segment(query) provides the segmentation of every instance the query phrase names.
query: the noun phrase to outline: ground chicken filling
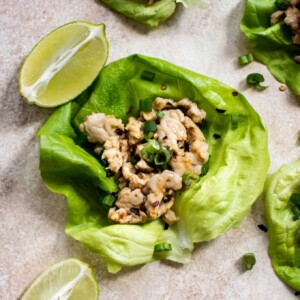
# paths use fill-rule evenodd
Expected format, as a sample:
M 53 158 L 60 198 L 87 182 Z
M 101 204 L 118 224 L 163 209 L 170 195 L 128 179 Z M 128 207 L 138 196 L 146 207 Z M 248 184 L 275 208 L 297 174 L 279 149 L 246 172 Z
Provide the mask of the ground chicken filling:
M 193 174 L 200 175 L 204 164 L 209 160 L 208 147 L 203 134 L 197 125 L 202 123 L 206 116 L 205 111 L 199 109 L 195 103 L 186 98 L 179 101 L 157 97 L 153 102 L 149 112 L 141 112 L 138 118 L 130 117 L 126 125 L 112 115 L 106 115 L 102 113 L 94 113 L 86 117 L 84 122 L 80 126 L 80 130 L 86 134 L 89 142 L 96 143 L 95 152 L 100 155 L 101 160 L 107 162 L 106 171 L 114 175 L 120 190 L 113 206 L 109 209 L 108 218 L 113 222 L 129 224 L 143 223 L 162 217 L 165 222 L 170 225 L 176 222 L 178 218 L 172 209 L 175 198 L 175 192 L 184 187 L 183 177 L 187 174 Z
M 279 10 L 272 14 L 271 17 L 271 24 L 274 25 L 280 22 L 284 21 L 291 28 L 292 32 L 292 40 L 294 44 L 299 45 L 300 45 L 300 0 L 290 0 L 288 6 L 285 10 Z M 295 56 L 295 60 L 300 63 L 300 55 L 296 55 L 298 56 Z

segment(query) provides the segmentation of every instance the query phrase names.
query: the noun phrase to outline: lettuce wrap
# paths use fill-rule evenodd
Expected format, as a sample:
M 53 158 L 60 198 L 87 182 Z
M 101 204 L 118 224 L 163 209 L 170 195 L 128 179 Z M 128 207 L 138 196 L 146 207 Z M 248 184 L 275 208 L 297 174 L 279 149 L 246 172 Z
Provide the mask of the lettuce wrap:
M 238 226 L 262 191 L 269 164 L 267 132 L 262 120 L 242 95 L 233 89 L 215 80 L 182 68 L 165 61 L 140 55 L 133 55 L 112 63 L 103 68 L 93 85 L 75 100 L 56 109 L 39 132 L 40 142 L 40 171 L 44 182 L 51 191 L 66 195 L 68 203 L 68 222 L 65 232 L 80 241 L 107 261 L 109 272 L 117 273 L 122 267 L 148 263 L 162 258 L 182 263 L 188 262 L 195 243 L 213 239 L 229 230 Z M 106 177 L 106 172 L 93 151 L 93 146 L 79 130 L 79 126 L 87 116 L 93 112 L 101 112 L 114 115 L 125 122 L 131 116 L 137 116 L 139 112 L 139 99 L 157 96 L 179 100 L 186 96 L 196 102 L 207 114 L 205 123 L 201 128 L 209 145 L 210 159 L 210 167 L 206 175 L 186 189 L 177 193 L 173 209 L 180 220 L 165 231 L 164 224 L 160 219 L 140 225 L 132 225 L 112 224 L 107 217 L 108 209 L 101 201 L 107 194 L 117 192 L 118 188 L 112 177 Z M 154 245 L 161 242 L 171 243 L 173 251 L 154 253 Z M 155 73 L 153 81 L 144 80 L 141 75 L 145 70 Z M 215 139 L 216 134 L 221 138 Z
M 273 268 L 278 277 L 284 282 L 295 290 L 300 291 L 300 245 L 299 241 L 300 225 L 300 220 L 294 220 L 293 217 L 292 208 L 294 204 L 290 200 L 290 198 L 293 193 L 300 193 L 300 159 L 283 166 L 276 172 L 267 179 L 265 187 L 265 204 L 268 227 L 269 243 L 268 250 L 272 263 Z
M 300 64 L 295 61 L 294 57 L 300 53 L 300 46 L 292 43 L 292 35 L 289 27 L 283 22 L 271 26 L 271 14 L 278 10 L 275 4 L 275 0 L 248 0 L 246 6 L 243 18 L 240 25 L 241 30 L 247 37 L 252 47 L 252 53 L 256 59 L 266 65 L 269 70 L 278 81 L 287 85 L 297 97 L 300 95 Z
M 203 1 L 201 0 L 155 0 L 151 5 L 149 0 L 129 0 L 125 1 L 121 0 L 101 0 L 103 3 L 112 9 L 132 19 L 142 23 L 152 28 L 156 28 L 160 22 L 164 21 L 170 17 L 175 11 L 176 7 L 178 3 L 182 3 L 185 7 L 199 5 L 203 5 Z

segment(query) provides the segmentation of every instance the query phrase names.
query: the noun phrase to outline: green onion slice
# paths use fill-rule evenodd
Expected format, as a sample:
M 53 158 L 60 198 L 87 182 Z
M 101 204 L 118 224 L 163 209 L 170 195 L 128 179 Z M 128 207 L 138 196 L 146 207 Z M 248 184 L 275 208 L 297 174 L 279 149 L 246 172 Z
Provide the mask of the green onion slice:
M 111 194 L 107 194 L 103 199 L 102 201 L 104 205 L 105 204 L 107 206 L 111 207 L 113 204 L 116 198 L 115 196 Z
M 144 98 L 146 99 L 141 99 L 140 102 L 140 111 L 145 112 L 151 112 L 152 110 L 152 104 L 153 100 L 150 98 Z
M 278 9 L 282 10 L 286 10 L 288 8 L 289 4 L 289 0 L 276 0 L 275 2 L 275 6 L 276 5 Z
M 161 119 L 165 114 L 163 111 L 158 111 L 157 113 L 157 117 Z
M 300 194 L 298 193 L 293 193 L 290 198 L 290 201 L 294 204 L 298 206 L 300 206 Z
M 256 259 L 254 254 L 252 253 L 247 253 L 243 255 L 243 263 L 246 270 L 251 270 L 255 264 L 256 263 Z
M 145 145 L 141 152 L 143 156 L 144 155 L 153 154 L 157 152 L 161 149 L 161 147 L 158 141 L 153 139 L 152 139 L 148 141 Z
M 291 210 L 293 214 L 293 220 L 295 221 L 299 219 L 300 217 L 300 211 L 299 207 L 295 205 L 296 206 L 293 206 Z
M 162 166 L 167 164 L 171 158 L 171 152 L 169 150 L 165 149 L 161 149 L 157 151 L 154 158 L 154 164 L 157 166 Z
M 194 181 L 195 181 L 199 180 L 200 176 L 198 174 L 186 172 L 182 175 L 182 180 L 185 185 L 189 185 Z
M 153 81 L 154 77 L 155 77 L 155 73 L 154 73 L 150 71 L 144 70 L 141 75 L 141 78 L 147 81 Z
M 232 113 L 231 116 L 232 129 L 237 129 L 238 127 L 239 119 L 239 115 L 236 113 Z
M 243 55 L 238 57 L 238 61 L 240 65 L 244 65 L 248 64 L 253 61 L 253 55 L 250 53 Z
M 154 252 L 161 252 L 168 251 L 172 251 L 172 246 L 171 244 L 162 242 L 162 243 L 155 244 L 154 248 Z
M 157 128 L 155 121 L 146 121 L 144 124 L 144 133 L 146 133 L 146 134 L 150 132 L 156 132 Z
M 154 132 L 151 132 L 147 133 L 144 137 L 144 139 L 148 141 L 149 140 L 153 138 L 154 134 Z
M 262 74 L 256 73 L 252 73 L 247 76 L 246 80 L 248 84 L 256 86 L 256 88 L 261 89 L 259 90 L 263 90 L 267 88 L 268 88 L 268 86 L 264 86 L 260 85 L 260 83 L 265 81 L 265 80 Z
M 210 156 L 209 158 L 205 164 L 206 165 L 203 165 L 202 169 L 201 176 L 204 176 L 208 173 L 210 165 Z

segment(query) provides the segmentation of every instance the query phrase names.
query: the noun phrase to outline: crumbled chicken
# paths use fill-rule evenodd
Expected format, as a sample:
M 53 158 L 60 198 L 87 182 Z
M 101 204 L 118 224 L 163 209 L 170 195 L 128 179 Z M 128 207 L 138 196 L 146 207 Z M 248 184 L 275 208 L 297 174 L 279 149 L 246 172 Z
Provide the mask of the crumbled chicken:
M 182 112 L 178 109 L 174 110 L 168 110 L 164 111 L 165 114 L 160 121 L 160 125 L 157 125 L 157 137 L 159 142 L 165 147 L 169 147 L 172 152 L 179 153 L 183 151 L 180 148 L 178 143 L 187 139 L 187 135 L 186 130 L 183 124 L 184 116 Z
M 129 144 L 132 145 L 133 145 L 143 140 L 144 136 L 144 130 L 143 132 L 144 123 L 138 120 L 133 117 L 130 117 L 127 125 L 126 126 L 126 130 L 130 131 L 129 132 Z
M 101 158 L 107 160 L 109 164 L 109 169 L 116 173 L 122 166 L 123 162 L 123 158 L 122 154 L 120 150 L 120 144 L 119 137 L 117 136 L 110 136 L 107 140 L 104 145 L 105 150 L 104 151 Z
M 80 128 L 88 137 L 88 141 L 96 143 L 95 152 L 99 154 L 103 151 L 101 159 L 107 161 L 107 168 L 113 173 L 120 190 L 113 207 L 109 209 L 108 217 L 111 221 L 123 224 L 136 224 L 154 220 L 162 216 L 163 220 L 170 226 L 179 219 L 171 209 L 175 200 L 175 192 L 183 188 L 182 175 L 187 172 L 201 175 L 202 167 L 208 159 L 208 148 L 204 136 L 199 128 L 195 123 L 201 123 L 206 116 L 205 112 L 197 107 L 196 103 L 186 98 L 179 101 L 157 97 L 153 103 L 151 112 L 141 112 L 138 118 L 130 117 L 126 126 L 113 116 L 107 116 L 103 114 L 93 114 L 87 117 Z M 144 136 L 144 125 L 145 121 L 155 121 L 157 129 L 150 141 L 159 146 L 157 150 Z M 163 151 L 162 157 L 157 157 L 159 151 Z M 157 114 L 158 110 L 163 112 L 158 118 Z M 149 150 L 149 145 L 153 146 L 152 150 Z
M 88 141 L 92 143 L 104 143 L 110 136 L 118 135 L 116 132 L 117 129 L 124 131 L 124 125 L 120 119 L 116 119 L 114 115 L 106 115 L 102 113 L 93 113 L 85 118 L 84 123 L 80 124 L 80 130 L 87 135 Z
M 279 10 L 279 11 L 274 12 L 271 16 L 271 24 L 274 25 L 280 22 L 284 21 L 291 28 L 292 32 L 292 40 L 294 44 L 299 45 L 300 45 L 300 0 L 290 0 L 288 8 L 284 11 Z M 300 62 L 300 55 L 296 55 L 294 59 L 298 62 Z

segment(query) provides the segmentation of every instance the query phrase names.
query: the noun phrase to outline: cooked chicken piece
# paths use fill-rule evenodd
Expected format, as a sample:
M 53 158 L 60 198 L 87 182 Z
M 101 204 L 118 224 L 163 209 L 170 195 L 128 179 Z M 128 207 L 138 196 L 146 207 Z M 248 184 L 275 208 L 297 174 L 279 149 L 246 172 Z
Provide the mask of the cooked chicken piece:
M 285 15 L 284 11 L 279 10 L 279 11 L 274 12 L 271 16 L 271 25 L 274 25 L 282 21 L 283 21 Z
M 180 149 L 178 143 L 187 139 L 187 134 L 186 130 L 184 126 L 181 122 L 185 121 L 184 120 L 184 115 L 180 110 L 176 109 L 177 110 L 166 110 L 164 115 L 160 121 L 160 123 L 157 127 L 157 137 L 162 146 L 167 147 L 172 151 L 176 153 L 182 153 L 183 149 Z
M 172 225 L 173 224 L 179 220 L 179 217 L 176 216 L 174 212 L 175 211 L 170 210 L 166 212 L 163 217 L 164 222 L 168 224 L 168 225 Z
M 288 8 L 285 12 L 286 18 L 285 16 L 284 22 L 291 27 L 293 31 L 297 30 L 299 26 L 299 16 L 300 14 L 298 8 L 294 7 L 288 7 Z
M 146 201 L 145 206 L 147 209 L 147 213 L 150 218 L 150 219 L 154 220 L 158 218 L 168 212 L 173 205 L 174 203 L 174 198 L 171 199 L 171 200 L 165 203 L 163 202 L 162 201 L 157 204 L 157 202 L 151 203 L 150 201 Z
M 124 130 L 124 125 L 120 119 L 116 119 L 114 115 L 106 115 L 103 113 L 93 113 L 85 118 L 84 123 L 80 124 L 80 130 L 87 135 L 88 141 L 92 143 L 98 143 L 103 144 L 109 137 L 113 136 L 117 136 L 116 130 L 118 129 L 123 132 Z
M 117 222 L 123 224 L 134 224 L 141 223 L 147 220 L 147 216 L 144 212 L 134 208 L 131 209 L 119 208 L 114 207 L 109 209 L 108 218 L 115 222 Z
M 185 127 L 187 131 L 189 145 L 189 149 L 191 153 L 195 154 L 197 159 L 198 159 L 200 164 L 203 164 L 207 162 L 209 155 L 208 150 L 208 146 L 205 141 L 205 137 L 201 131 L 189 117 L 185 117 L 184 124 Z M 195 160 L 195 162 L 195 167 L 197 164 Z
M 118 198 L 115 204 L 118 208 L 131 208 L 136 207 L 134 208 L 139 208 L 140 206 L 144 201 L 144 196 L 140 189 L 131 190 L 130 188 L 126 187 L 120 191 L 118 197 Z
M 173 171 L 178 174 L 182 176 L 185 172 L 193 172 L 193 167 L 191 159 L 186 156 L 184 152 L 184 155 L 180 156 L 173 157 L 170 161 L 170 163 L 169 163 Z
M 154 110 L 159 111 L 159 110 L 168 109 L 175 108 L 176 106 L 176 101 L 172 100 L 173 99 L 169 99 L 158 97 L 154 100 L 153 106 Z
M 300 63 L 300 55 L 299 55 L 295 57 L 295 60 Z
M 143 117 L 145 121 L 155 121 L 157 119 L 157 115 L 155 109 L 154 111 L 153 108 L 151 112 L 141 112 L 141 116 Z
M 120 150 L 122 155 L 123 163 L 127 162 L 128 158 L 129 149 L 128 145 L 128 141 L 125 139 L 121 139 L 120 142 Z
M 143 172 L 149 173 L 154 171 L 154 169 L 148 165 L 146 161 L 142 159 L 140 160 L 139 160 L 137 164 L 136 163 L 135 168 Z
M 107 140 L 104 145 L 105 150 L 104 151 L 102 155 L 102 159 L 106 159 L 107 160 L 109 165 L 108 168 L 109 169 L 116 173 L 122 167 L 123 161 L 123 156 L 120 150 L 120 144 L 119 137 L 117 136 L 112 136 L 107 139 Z
M 123 177 L 129 181 L 129 187 L 132 189 L 139 188 L 143 188 L 148 182 L 151 176 L 148 174 L 143 173 L 135 174 L 136 171 L 132 164 L 130 162 L 126 162 L 128 163 L 123 164 L 122 169 Z
M 143 127 L 144 129 L 144 123 L 140 121 L 133 117 L 130 117 L 128 123 L 125 128 L 129 131 L 129 144 L 132 145 L 133 145 L 143 140 L 144 136 L 144 132 Z
M 203 110 L 198 108 L 197 104 L 193 102 L 187 98 L 185 98 L 175 103 L 177 104 L 176 107 L 183 107 L 186 111 L 187 116 L 189 116 L 192 120 L 193 122 L 197 123 L 201 123 L 206 117 L 206 112 Z

